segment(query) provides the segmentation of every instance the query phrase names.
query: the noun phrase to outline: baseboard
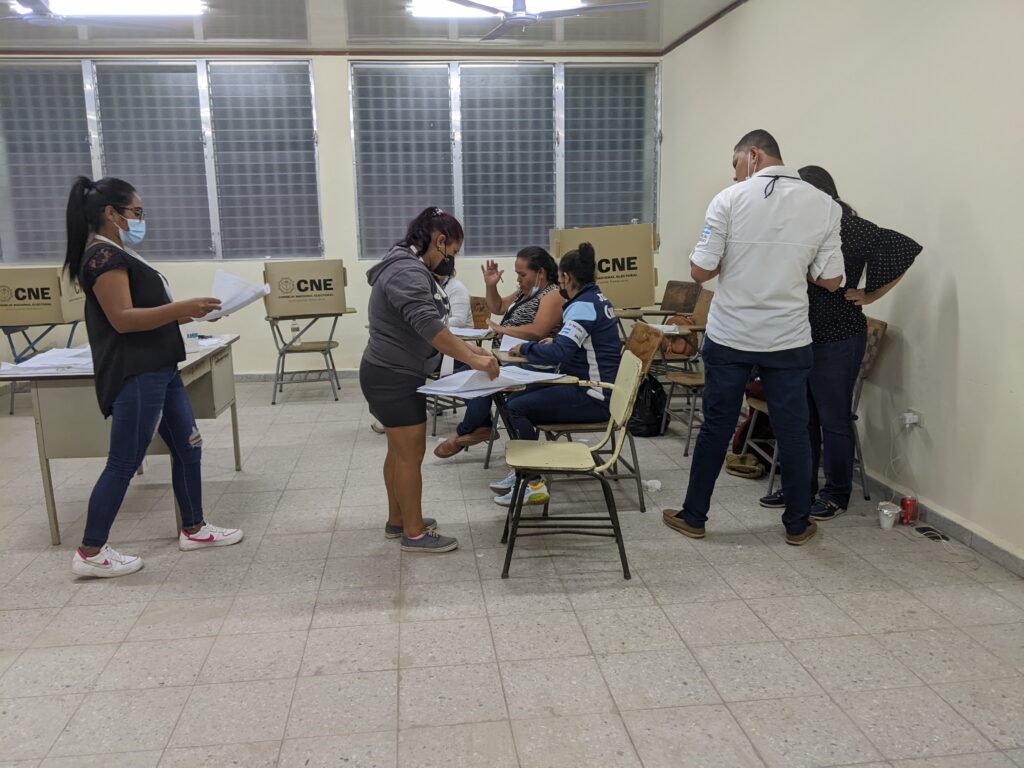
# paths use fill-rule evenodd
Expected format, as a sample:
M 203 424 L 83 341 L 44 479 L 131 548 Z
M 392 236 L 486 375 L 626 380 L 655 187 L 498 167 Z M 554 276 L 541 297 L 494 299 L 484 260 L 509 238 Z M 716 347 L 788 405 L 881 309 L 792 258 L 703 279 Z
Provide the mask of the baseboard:
M 996 543 L 961 520 L 956 519 L 953 514 L 943 510 L 938 510 L 919 500 L 918 505 L 920 519 L 1020 577 L 1024 578 L 1024 557 Z M 868 472 L 872 492 L 881 491 L 883 496 L 888 497 L 904 495 L 904 490 L 891 486 L 888 482 Z

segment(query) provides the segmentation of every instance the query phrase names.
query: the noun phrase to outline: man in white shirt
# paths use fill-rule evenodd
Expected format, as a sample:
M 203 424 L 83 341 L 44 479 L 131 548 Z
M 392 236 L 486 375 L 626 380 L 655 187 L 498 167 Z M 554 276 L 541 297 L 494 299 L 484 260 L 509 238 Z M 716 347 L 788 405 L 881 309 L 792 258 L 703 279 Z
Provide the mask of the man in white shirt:
M 787 507 L 782 517 L 788 544 L 801 545 L 814 535 L 817 525 L 809 519 L 811 500 L 811 467 L 806 382 L 813 361 L 807 292 L 808 280 L 833 292 L 843 284 L 844 270 L 840 237 L 841 208 L 831 198 L 800 179 L 797 172 L 784 166 L 777 142 L 768 132 L 756 129 L 743 137 L 733 151 L 734 185 L 720 192 L 709 205 L 703 232 L 690 257 L 692 278 L 699 283 L 720 278 L 709 314 L 702 356 L 705 365 L 704 418 L 696 443 L 683 510 L 664 510 L 664 523 L 690 538 L 703 538 L 712 494 L 741 410 L 746 384 L 756 374 L 764 385 L 781 464 L 785 469 L 782 482 Z

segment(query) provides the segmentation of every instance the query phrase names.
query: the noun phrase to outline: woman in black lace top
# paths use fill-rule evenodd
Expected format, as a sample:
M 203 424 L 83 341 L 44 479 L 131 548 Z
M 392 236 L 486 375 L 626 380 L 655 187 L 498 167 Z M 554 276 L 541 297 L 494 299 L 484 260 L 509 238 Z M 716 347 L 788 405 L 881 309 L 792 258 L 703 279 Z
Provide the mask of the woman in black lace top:
M 842 208 L 841 235 L 846 277 L 846 288 L 831 293 L 814 285 L 808 285 L 810 320 L 815 362 L 808 380 L 812 453 L 812 490 L 815 496 L 811 512 L 812 520 L 828 520 L 845 511 L 852 492 L 854 445 L 852 414 L 852 396 L 866 347 L 867 325 L 862 308 L 880 299 L 896 285 L 922 250 L 922 246 L 910 238 L 895 231 L 882 228 L 859 216 L 852 207 L 840 199 L 833 179 L 825 169 L 817 166 L 799 168 L 801 178 L 832 197 Z M 784 505 L 782 493 L 762 498 L 764 506 Z M 818 490 L 818 470 L 823 465 L 826 484 Z
M 146 221 L 141 199 L 130 183 L 111 177 L 95 182 L 80 176 L 71 189 L 66 216 L 68 238 L 65 268 L 80 285 L 86 297 L 85 317 L 94 368 L 97 397 L 103 416 L 111 418 L 110 449 L 106 465 L 91 494 L 82 544 L 73 555 L 72 572 L 77 576 L 112 577 L 133 573 L 143 566 L 141 558 L 116 551 L 106 542 L 128 487 L 156 432 L 166 444 L 172 457 L 172 486 L 183 519 L 178 548 L 188 550 L 234 544 L 242 539 L 242 530 L 221 528 L 204 522 L 200 466 L 202 442 L 177 365 L 186 355 L 178 324 L 202 317 L 221 306 L 216 298 L 199 298 L 173 302 L 167 280 L 131 247 L 144 240 Z

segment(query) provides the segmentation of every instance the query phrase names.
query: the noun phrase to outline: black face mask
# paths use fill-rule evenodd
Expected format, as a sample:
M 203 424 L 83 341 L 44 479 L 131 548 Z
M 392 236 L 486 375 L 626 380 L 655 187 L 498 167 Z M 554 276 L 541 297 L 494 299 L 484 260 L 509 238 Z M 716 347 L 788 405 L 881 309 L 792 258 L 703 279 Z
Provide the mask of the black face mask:
M 455 266 L 455 257 L 450 255 L 445 255 L 441 262 L 432 269 L 433 273 L 442 277 L 449 277 L 454 272 Z

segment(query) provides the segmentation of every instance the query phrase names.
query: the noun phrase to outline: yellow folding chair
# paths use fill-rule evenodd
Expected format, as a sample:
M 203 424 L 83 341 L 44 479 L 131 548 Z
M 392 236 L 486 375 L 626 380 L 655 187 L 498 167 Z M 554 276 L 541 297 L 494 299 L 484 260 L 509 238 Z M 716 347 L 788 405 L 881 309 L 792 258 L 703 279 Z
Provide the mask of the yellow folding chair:
M 630 419 L 642 376 L 642 362 L 627 349 L 622 356 L 614 384 L 580 381 L 577 385 L 611 390 L 610 417 L 603 438 L 594 446 L 573 442 L 511 440 L 506 447 L 506 463 L 517 475 L 502 542 L 508 544 L 501 578 L 507 578 L 517 536 L 562 534 L 571 533 L 615 538 L 619 551 L 624 578 L 631 579 L 615 502 L 608 477 L 610 471 L 619 459 L 619 455 L 626 440 L 622 436 Z M 523 503 L 530 475 L 546 475 L 559 474 L 592 478 L 600 481 L 608 512 L 607 517 L 594 515 L 567 515 L 549 516 L 549 505 L 545 504 L 540 516 L 522 517 Z M 599 456 L 597 452 L 610 443 L 614 446 L 609 454 Z M 520 528 L 537 529 L 520 534 Z M 605 461 L 598 465 L 599 459 L 607 457 Z

